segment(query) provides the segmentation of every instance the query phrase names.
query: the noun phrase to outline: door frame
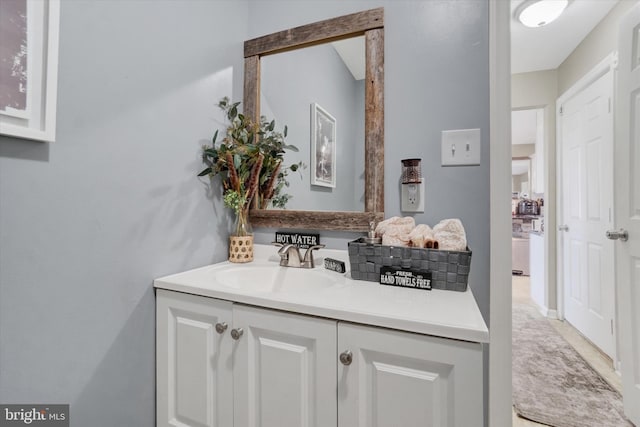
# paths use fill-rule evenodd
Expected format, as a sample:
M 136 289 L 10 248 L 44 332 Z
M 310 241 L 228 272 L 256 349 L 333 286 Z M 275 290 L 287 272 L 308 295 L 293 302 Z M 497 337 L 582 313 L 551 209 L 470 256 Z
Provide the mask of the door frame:
M 637 104 L 637 96 L 632 95 L 639 89 L 636 79 L 638 77 L 637 66 L 632 67 L 637 59 L 634 54 L 638 41 L 636 32 L 640 21 L 640 2 L 636 2 L 619 20 L 617 39 L 620 63 L 618 71 L 616 89 L 616 109 L 618 113 L 615 120 L 614 161 L 617 166 L 614 173 L 614 188 L 617 183 L 628 183 L 629 187 L 622 189 L 615 187 L 614 206 L 618 207 L 614 216 L 614 229 L 619 230 L 625 228 L 631 234 L 628 242 L 614 244 L 616 259 L 615 271 L 621 273 L 617 276 L 618 326 L 619 362 L 618 369 L 623 368 L 621 370 L 624 411 L 632 422 L 640 426 L 640 412 L 637 404 L 640 394 L 638 388 L 638 366 L 634 366 L 640 356 L 634 342 L 638 327 L 638 319 L 634 315 L 634 294 L 635 288 L 633 268 L 634 249 L 633 245 L 638 243 L 634 224 L 635 218 L 632 199 L 628 193 L 632 188 L 632 178 L 636 178 L 636 163 L 627 160 L 628 151 L 636 140 L 637 119 L 632 118 L 637 109 L 633 104 Z
M 618 64 L 618 52 L 611 52 L 558 98 L 556 102 L 556 168 L 557 172 L 556 177 L 556 224 L 563 224 L 564 209 L 562 196 L 563 182 L 562 166 L 563 156 L 562 126 L 563 118 L 561 113 L 562 105 L 608 72 L 612 72 L 611 102 L 612 118 L 615 123 L 615 92 L 616 76 L 615 72 Z M 557 318 L 564 321 L 565 307 L 564 291 L 565 293 L 564 272 L 565 267 L 563 253 L 564 236 L 558 233 L 555 245 L 557 265 L 556 273 L 557 293 Z M 619 356 L 618 351 L 617 326 L 618 320 L 617 301 L 614 295 L 614 363 L 617 363 Z M 616 135 L 612 133 L 612 142 Z M 615 250 L 614 252 L 614 266 L 615 264 Z M 617 287 L 614 279 L 614 287 Z
M 512 382 L 511 331 L 512 327 L 511 310 L 511 265 L 503 261 L 511 258 L 511 81 L 510 56 L 510 2 L 502 1 L 489 1 L 489 71 L 490 83 L 489 87 L 490 105 L 490 216 L 490 302 L 489 329 L 490 333 L 488 379 L 488 426 L 510 426 L 512 422 Z

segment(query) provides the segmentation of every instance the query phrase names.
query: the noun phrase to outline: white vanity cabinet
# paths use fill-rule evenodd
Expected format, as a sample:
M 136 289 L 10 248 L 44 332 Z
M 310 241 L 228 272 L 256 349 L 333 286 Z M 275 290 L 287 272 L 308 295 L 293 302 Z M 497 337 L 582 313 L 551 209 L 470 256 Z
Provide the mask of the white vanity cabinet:
M 234 427 L 335 426 L 336 414 L 336 321 L 241 305 L 233 304 L 233 324 L 236 331 L 242 328 L 243 333 L 234 344 L 232 359 L 234 383 Z
M 336 414 L 335 382 L 336 374 L 336 322 L 329 320 L 252 307 L 215 299 L 162 290 L 157 290 L 157 426 L 223 427 L 274 426 L 335 426 Z
M 351 364 L 338 364 L 338 423 L 339 427 L 356 426 L 418 427 L 431 426 L 448 426 L 471 427 L 483 425 L 482 372 L 482 349 L 481 344 L 446 339 L 365 326 L 340 323 L 338 327 L 338 346 L 343 361 L 345 352 L 351 355 Z
M 232 322 L 232 303 L 209 298 L 162 290 L 157 290 L 156 311 L 156 392 L 157 406 L 156 423 L 157 427 L 178 426 L 208 427 L 233 425 L 233 398 L 232 345 L 228 330 Z
M 483 382 L 482 344 L 413 333 L 258 307 L 157 288 L 157 426 L 228 427 L 301 427 L 430 426 L 481 427 L 483 423 Z

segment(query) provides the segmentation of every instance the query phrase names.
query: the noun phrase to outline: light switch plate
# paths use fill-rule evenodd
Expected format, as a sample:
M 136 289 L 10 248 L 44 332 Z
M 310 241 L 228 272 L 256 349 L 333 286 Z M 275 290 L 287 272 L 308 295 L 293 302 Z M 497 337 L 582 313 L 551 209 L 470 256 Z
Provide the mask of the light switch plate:
M 441 165 L 445 166 L 480 165 L 480 148 L 481 134 L 480 129 L 465 129 L 463 130 L 447 130 L 442 132 Z

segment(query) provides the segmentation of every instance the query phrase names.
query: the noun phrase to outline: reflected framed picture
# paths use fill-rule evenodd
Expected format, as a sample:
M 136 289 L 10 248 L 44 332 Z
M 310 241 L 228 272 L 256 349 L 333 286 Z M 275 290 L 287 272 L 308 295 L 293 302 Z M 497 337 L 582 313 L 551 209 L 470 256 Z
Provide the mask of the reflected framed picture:
M 55 141 L 58 56 L 58 45 L 60 0 L 13 0 L 0 2 L 0 134 L 41 141 Z
M 316 103 L 311 103 L 311 185 L 336 188 L 336 119 L 323 108 Z

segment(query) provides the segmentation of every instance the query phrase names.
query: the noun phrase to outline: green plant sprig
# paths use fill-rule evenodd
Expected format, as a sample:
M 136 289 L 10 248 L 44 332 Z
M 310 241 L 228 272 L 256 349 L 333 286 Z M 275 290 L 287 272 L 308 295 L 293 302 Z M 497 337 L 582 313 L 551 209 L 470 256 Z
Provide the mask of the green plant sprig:
M 225 206 L 233 210 L 236 215 L 240 214 L 244 208 L 247 202 L 247 200 L 245 196 L 238 192 L 230 189 L 224 193 L 223 200 Z
M 289 187 L 288 174 L 307 167 L 302 161 L 283 168 L 284 155 L 287 150 L 297 152 L 297 146 L 284 143 L 288 130 L 286 125 L 281 133 L 275 129 L 276 125 L 275 120 L 268 121 L 263 115 L 257 125 L 248 117 L 238 112 L 239 102 L 231 103 L 228 97 L 224 97 L 218 102 L 218 107 L 224 111 L 229 124 L 219 145 L 216 146 L 219 131 L 214 132 L 211 145 L 203 147 L 203 158 L 206 168 L 200 172 L 197 176 L 221 176 L 225 197 L 228 191 L 233 191 L 240 195 L 244 195 L 244 204 L 250 203 L 255 197 L 257 206 L 264 206 L 269 200 L 262 200 L 267 193 L 274 207 L 284 208 L 292 196 L 283 192 L 284 188 Z M 250 188 L 244 188 L 250 177 L 252 170 L 260 157 L 261 153 L 263 157 L 257 181 L 257 187 L 253 196 L 246 199 L 247 193 L 253 193 Z M 275 172 L 278 179 L 270 179 Z M 235 170 L 237 181 L 230 170 Z M 268 189 L 269 184 L 274 187 Z

